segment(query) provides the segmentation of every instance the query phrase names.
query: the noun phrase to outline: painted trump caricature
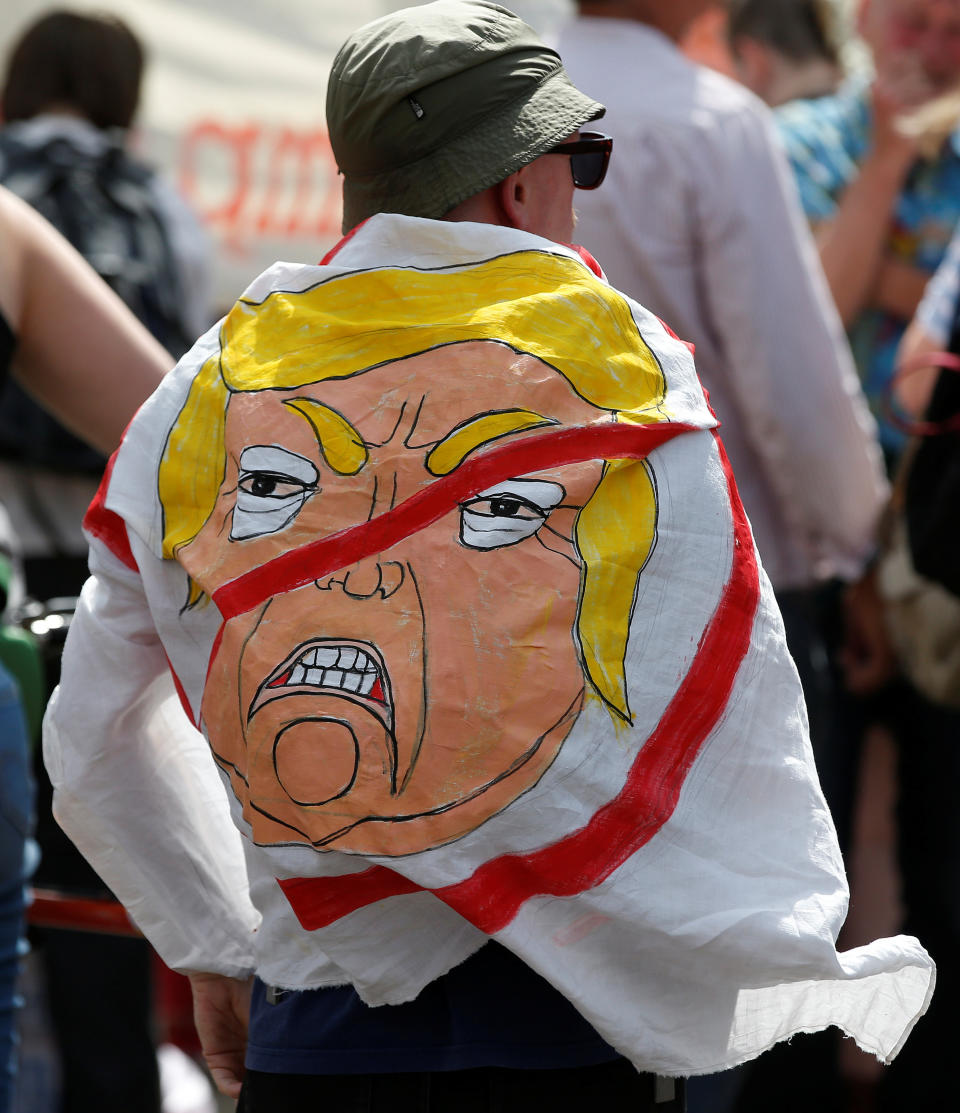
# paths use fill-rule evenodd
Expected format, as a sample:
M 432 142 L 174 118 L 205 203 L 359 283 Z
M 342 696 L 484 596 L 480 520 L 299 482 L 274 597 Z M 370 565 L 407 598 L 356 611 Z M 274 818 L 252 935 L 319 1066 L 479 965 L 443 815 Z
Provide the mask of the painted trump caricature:
M 548 981 L 636 1068 L 673 1076 L 740 1064 L 790 1035 L 835 1024 L 881 1058 L 892 1058 L 931 998 L 934 964 L 916 940 L 904 937 L 837 952 L 848 895 L 836 834 L 816 776 L 799 679 L 708 400 L 687 347 L 652 313 L 608 287 L 587 253 L 509 228 L 377 214 L 316 265 L 277 263 L 255 279 L 218 327 L 203 335 L 135 416 L 86 518 L 92 568 L 68 636 L 60 687 L 47 714 L 45 749 L 58 817 L 169 965 L 298 990 L 349 984 L 367 1006 L 407 1003 L 493 938 Z
M 622 298 L 569 258 L 523 251 L 457 270 L 386 269 L 342 274 L 302 292 L 273 292 L 260 302 L 240 301 L 223 323 L 220 351 L 200 371 L 167 441 L 159 477 L 166 556 L 175 557 L 190 575 L 190 607 L 217 605 L 224 621 L 210 661 L 201 721 L 218 764 L 227 772 L 255 841 L 396 857 L 439 846 L 472 831 L 534 785 L 553 761 L 586 699 L 601 699 L 618 724 L 631 724 L 623 662 L 637 579 L 655 543 L 657 508 L 653 471 L 627 441 L 638 426 L 666 422 L 663 375 Z

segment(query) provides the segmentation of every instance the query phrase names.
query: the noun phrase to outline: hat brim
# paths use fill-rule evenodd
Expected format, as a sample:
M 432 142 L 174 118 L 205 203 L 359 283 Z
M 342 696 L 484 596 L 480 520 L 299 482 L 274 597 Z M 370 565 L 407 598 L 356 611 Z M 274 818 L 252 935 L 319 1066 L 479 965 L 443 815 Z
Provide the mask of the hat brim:
M 470 197 L 494 185 L 549 150 L 587 122 L 602 117 L 605 107 L 579 91 L 560 67 L 527 94 L 436 151 L 401 168 L 375 175 L 343 177 L 343 230 L 344 234 L 371 215 L 384 212 L 438 219 Z

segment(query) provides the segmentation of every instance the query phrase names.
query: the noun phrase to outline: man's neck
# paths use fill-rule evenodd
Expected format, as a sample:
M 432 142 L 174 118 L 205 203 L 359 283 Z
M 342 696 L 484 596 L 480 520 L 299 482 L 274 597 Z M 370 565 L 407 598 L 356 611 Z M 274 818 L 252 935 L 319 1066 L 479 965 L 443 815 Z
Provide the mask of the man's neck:
M 510 226 L 510 222 L 496 200 L 496 190 L 488 189 L 462 202 L 443 216 L 443 220 L 458 222 L 463 221 L 490 224 L 502 226 Z
M 695 16 L 709 5 L 689 3 L 684 0 L 580 0 L 578 8 L 581 15 L 592 17 L 630 20 L 653 27 L 675 42 L 679 42 Z

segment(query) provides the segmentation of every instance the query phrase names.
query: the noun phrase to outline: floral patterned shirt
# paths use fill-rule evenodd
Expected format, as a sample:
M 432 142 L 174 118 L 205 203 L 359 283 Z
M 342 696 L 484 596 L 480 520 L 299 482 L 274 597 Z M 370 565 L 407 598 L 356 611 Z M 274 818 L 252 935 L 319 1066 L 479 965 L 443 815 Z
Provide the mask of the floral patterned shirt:
M 835 95 L 791 103 L 776 111 L 778 127 L 797 181 L 803 207 L 812 225 L 833 218 L 841 195 L 855 178 L 871 143 L 872 119 L 868 85 L 860 78 L 847 82 Z M 896 205 L 887 240 L 888 255 L 932 274 L 941 263 L 960 216 L 960 131 L 956 131 L 935 161 L 918 161 L 910 172 Z M 892 376 L 897 346 L 908 321 L 873 307 L 863 310 L 848 332 L 864 388 L 880 424 L 881 439 L 888 452 L 898 452 L 904 436 L 884 419 L 884 399 Z

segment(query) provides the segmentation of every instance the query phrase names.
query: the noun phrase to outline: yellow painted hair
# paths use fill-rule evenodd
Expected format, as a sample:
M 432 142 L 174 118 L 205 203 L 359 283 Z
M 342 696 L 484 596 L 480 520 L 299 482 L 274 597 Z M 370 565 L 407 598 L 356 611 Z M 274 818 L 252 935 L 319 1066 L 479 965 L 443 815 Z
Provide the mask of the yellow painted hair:
M 171 430 L 159 469 L 159 492 L 164 518 L 163 554 L 168 559 L 197 535 L 216 503 L 225 468 L 224 427 L 229 393 L 269 389 L 288 390 L 329 379 L 342 379 L 446 344 L 491 339 L 538 358 L 559 372 L 584 400 L 630 424 L 664 421 L 666 385 L 660 365 L 640 335 L 626 300 L 572 260 L 542 252 L 519 252 L 460 270 L 428 271 L 392 268 L 346 274 L 301 292 L 272 292 L 259 304 L 241 299 L 223 321 L 220 354 L 204 363 Z M 623 658 L 637 578 L 655 540 L 656 498 L 647 467 L 632 461 L 609 462 L 597 491 L 579 517 L 576 540 L 583 560 L 578 632 L 585 670 L 598 694 L 624 719 L 629 719 L 623 674 Z

